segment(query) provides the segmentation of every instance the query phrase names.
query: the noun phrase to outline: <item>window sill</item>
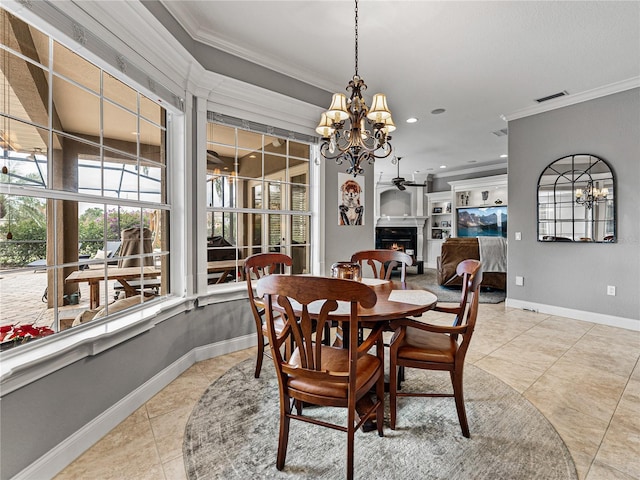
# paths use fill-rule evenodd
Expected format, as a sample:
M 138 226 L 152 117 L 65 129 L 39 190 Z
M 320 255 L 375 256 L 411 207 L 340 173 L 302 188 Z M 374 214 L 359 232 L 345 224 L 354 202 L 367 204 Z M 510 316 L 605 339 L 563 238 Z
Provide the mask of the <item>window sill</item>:
M 166 300 L 152 303 L 139 310 L 110 318 L 103 323 L 88 324 L 37 341 L 27 345 L 0 353 L 0 385 L 1 397 L 85 357 L 96 355 L 139 334 L 149 330 L 159 323 L 180 313 L 194 308 L 196 302 L 192 299 L 170 297 Z
M 197 300 L 197 306 L 202 307 L 208 305 L 225 302 L 242 299 L 247 299 L 247 289 L 246 282 L 242 281 L 243 282 L 229 283 L 212 286 L 210 286 L 207 292 L 199 296 Z

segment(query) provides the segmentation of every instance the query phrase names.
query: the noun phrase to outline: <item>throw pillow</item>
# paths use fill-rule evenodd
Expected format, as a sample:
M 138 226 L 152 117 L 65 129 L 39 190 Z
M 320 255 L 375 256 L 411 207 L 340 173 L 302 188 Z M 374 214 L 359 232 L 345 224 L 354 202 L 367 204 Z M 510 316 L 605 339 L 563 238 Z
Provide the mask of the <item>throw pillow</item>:
M 105 256 L 105 251 L 98 249 L 94 257 L 94 259 L 103 259 L 108 258 L 111 254 L 113 252 L 109 251 L 106 251 L 106 255 Z

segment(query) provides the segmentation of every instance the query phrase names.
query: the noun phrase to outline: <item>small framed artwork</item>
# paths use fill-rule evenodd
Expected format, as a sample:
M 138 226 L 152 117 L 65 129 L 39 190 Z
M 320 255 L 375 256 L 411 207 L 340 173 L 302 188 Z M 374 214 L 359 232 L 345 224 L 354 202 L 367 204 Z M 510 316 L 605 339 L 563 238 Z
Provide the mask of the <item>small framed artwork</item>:
M 353 177 L 352 175 L 344 173 L 338 173 L 338 183 L 340 186 L 337 193 L 338 199 L 338 225 L 343 226 L 361 226 L 365 224 L 364 218 L 365 206 L 364 202 L 365 196 L 365 185 L 363 177 Z
M 442 208 L 440 207 L 434 207 L 433 209 L 433 213 L 436 214 L 441 214 L 442 212 Z
M 447 228 L 451 226 L 450 225 L 448 221 L 442 221 L 441 223 L 441 227 Z

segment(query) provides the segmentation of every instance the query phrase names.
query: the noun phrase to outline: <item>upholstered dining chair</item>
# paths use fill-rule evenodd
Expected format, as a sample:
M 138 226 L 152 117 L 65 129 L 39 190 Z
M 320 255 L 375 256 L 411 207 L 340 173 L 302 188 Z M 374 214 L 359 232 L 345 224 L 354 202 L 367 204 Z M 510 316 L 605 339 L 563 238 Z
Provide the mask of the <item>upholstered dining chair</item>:
M 368 265 L 371 269 L 375 278 L 389 280 L 394 267 L 399 266 L 401 275 L 400 281 L 404 282 L 406 275 L 406 267 L 413 265 L 413 260 L 411 256 L 401 251 L 389 249 L 375 249 L 373 250 L 365 250 L 354 253 L 351 258 L 351 262 L 358 262 L 361 267 L 361 273 L 365 274 L 364 264 Z
M 261 299 L 255 296 L 252 283 L 252 279 L 259 279 L 266 275 L 277 273 L 285 273 L 285 267 L 292 267 L 292 258 L 287 255 L 279 253 L 259 253 L 248 257 L 245 261 L 244 268 L 248 295 L 250 306 L 256 327 L 257 341 L 258 350 L 256 359 L 255 378 L 259 378 L 261 370 L 263 358 L 265 354 L 265 339 L 267 332 L 264 322 L 264 306 Z M 276 321 L 276 328 L 280 328 L 283 325 L 281 321 Z
M 376 418 L 378 435 L 383 436 L 384 392 L 384 368 L 381 326 L 374 330 L 364 343 L 358 344 L 357 339 L 358 305 L 371 309 L 377 302 L 376 294 L 369 286 L 349 280 L 308 276 L 286 276 L 272 275 L 258 280 L 257 293 L 264 296 L 268 337 L 279 384 L 280 398 L 280 429 L 276 466 L 279 471 L 284 468 L 287 450 L 290 420 L 294 419 L 346 432 L 347 436 L 347 479 L 353 479 L 355 431 L 363 425 L 366 420 Z M 345 309 L 349 314 L 348 326 L 350 334 L 347 349 L 323 344 L 312 331 L 322 332 L 331 312 L 339 308 Z M 321 406 L 347 408 L 347 426 L 332 423 L 303 415 L 303 403 Z M 366 411 L 356 413 L 356 403 L 370 392 L 375 385 L 376 399 Z M 282 356 L 281 349 L 293 340 L 293 351 L 288 360 Z M 284 319 L 284 328 L 280 328 L 275 324 L 278 318 Z M 373 346 L 377 346 L 375 355 L 367 353 Z
M 457 413 L 463 434 L 467 439 L 470 435 L 464 402 L 463 389 L 463 373 L 465 356 L 474 330 L 478 309 L 480 286 L 482 279 L 482 267 L 480 261 L 468 259 L 458 263 L 457 273 L 463 280 L 463 288 L 460 305 L 456 307 L 434 307 L 436 311 L 446 312 L 455 315 L 452 326 L 441 326 L 424 323 L 409 319 L 390 322 L 395 331 L 390 344 L 390 425 L 393 430 L 396 426 L 397 397 L 404 396 L 427 397 L 454 397 Z M 405 389 L 398 391 L 398 378 L 400 368 L 410 368 L 449 371 L 454 393 L 427 393 L 406 391 L 411 389 L 410 382 L 405 379 Z

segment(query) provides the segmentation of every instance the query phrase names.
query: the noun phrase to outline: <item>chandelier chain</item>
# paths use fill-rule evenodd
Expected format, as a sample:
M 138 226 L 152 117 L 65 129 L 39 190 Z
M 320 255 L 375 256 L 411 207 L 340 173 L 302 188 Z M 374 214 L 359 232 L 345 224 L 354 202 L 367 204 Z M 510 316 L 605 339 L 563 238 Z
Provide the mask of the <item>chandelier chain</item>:
M 359 1 L 355 0 L 355 76 L 358 76 L 358 2 Z

